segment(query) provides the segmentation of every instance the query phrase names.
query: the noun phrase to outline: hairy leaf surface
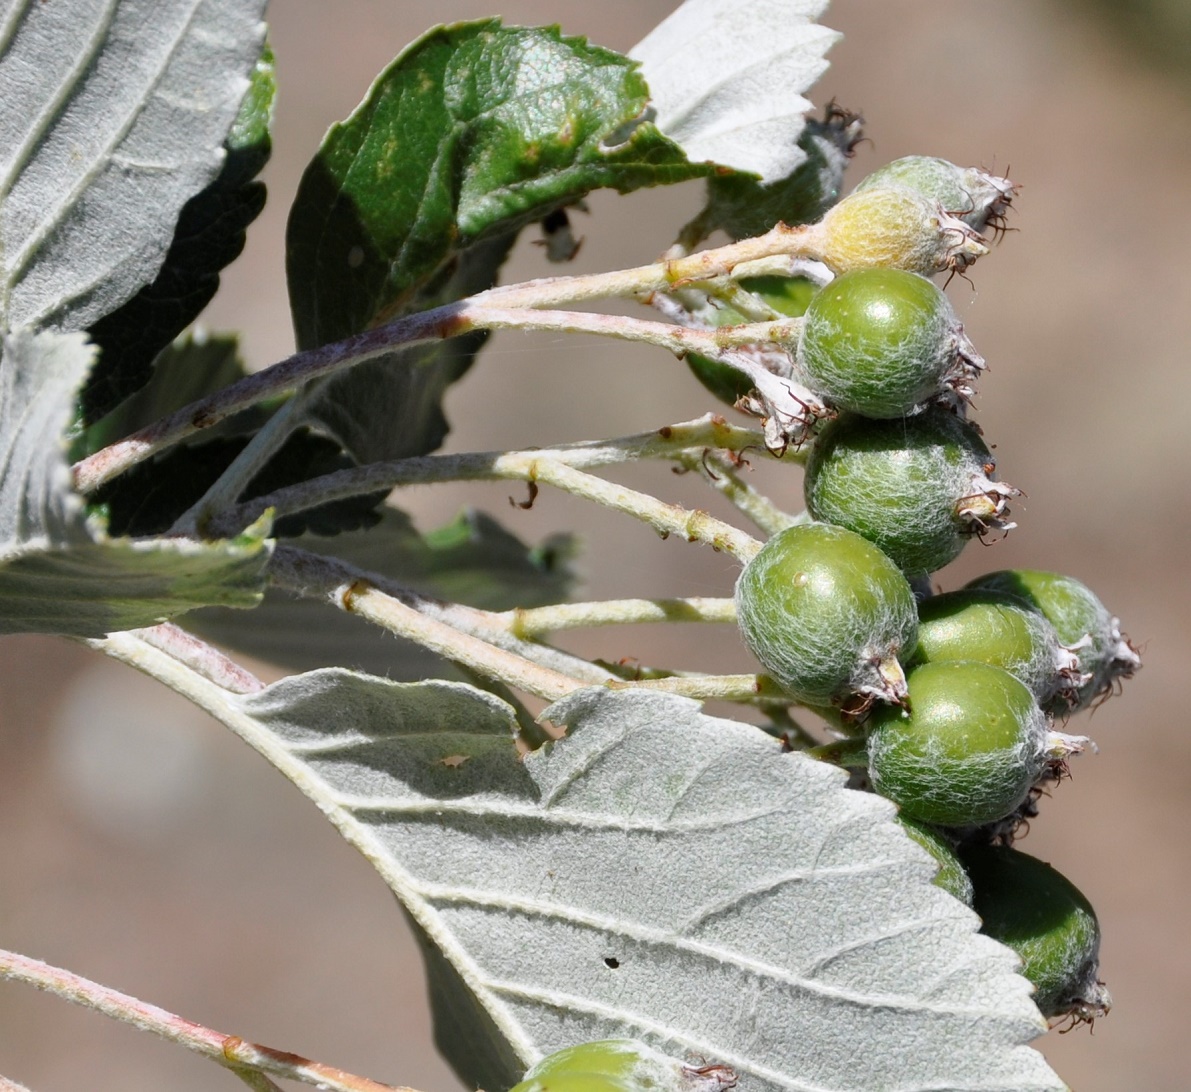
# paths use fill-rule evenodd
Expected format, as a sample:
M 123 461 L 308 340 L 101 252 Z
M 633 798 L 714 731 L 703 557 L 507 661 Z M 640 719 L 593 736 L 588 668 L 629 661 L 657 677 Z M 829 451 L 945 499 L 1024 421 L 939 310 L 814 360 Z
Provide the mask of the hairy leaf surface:
M 767 183 L 786 177 L 807 158 L 798 143 L 810 103 L 803 95 L 828 67 L 823 55 L 841 35 L 813 23 L 827 7 L 827 0 L 687 0 L 630 51 L 648 82 L 657 128 L 679 144 L 691 161 L 706 160 L 755 174 Z
M 248 86 L 248 75 L 261 53 L 265 26 L 259 21 L 266 0 L 55 0 L 51 3 L 0 1 L 0 277 L 0 326 L 83 330 L 121 305 L 158 275 L 183 205 L 215 177 L 224 161 L 222 147 Z
M 1045 1029 L 1011 952 L 977 933 L 978 919 L 930 882 L 934 866 L 892 821 L 893 807 L 878 797 L 846 790 L 841 771 L 782 748 L 754 727 L 704 716 L 688 699 L 640 691 L 578 690 L 543 715 L 569 728 L 568 738 L 520 761 L 512 744 L 513 710 L 495 697 L 455 683 L 400 684 L 332 669 L 288 678 L 252 696 L 219 693 L 202 701 L 298 784 L 374 864 L 401 900 L 429 951 L 439 1042 L 467 1083 L 499 1090 L 518 1080 L 526 1065 L 563 1046 L 604 1037 L 641 1038 L 676 1056 L 701 1055 L 737 1069 L 743 1090 L 782 1089 L 804 1092 L 953 1089 L 1022 1092 L 1065 1087 L 1025 1043 Z
M 0 353 L 0 633 L 37 632 L 93 637 L 117 630 L 151 625 L 200 605 L 254 606 L 262 593 L 268 551 L 265 526 L 251 528 L 236 540 L 209 543 L 177 538 L 139 540 L 108 537 L 101 519 L 87 516 L 82 498 L 73 491 L 63 438 L 74 413 L 77 392 L 95 353 L 82 335 L 24 331 L 5 336 Z

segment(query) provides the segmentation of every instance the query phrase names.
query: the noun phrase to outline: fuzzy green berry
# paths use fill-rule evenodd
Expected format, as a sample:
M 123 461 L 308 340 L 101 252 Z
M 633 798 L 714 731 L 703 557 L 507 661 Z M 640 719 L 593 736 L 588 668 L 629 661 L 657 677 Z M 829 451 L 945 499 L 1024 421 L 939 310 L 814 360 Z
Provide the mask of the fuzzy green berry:
M 1026 686 L 1003 669 L 974 661 L 946 661 L 918 666 L 908 673 L 909 708 L 879 706 L 870 717 L 867 745 L 869 778 L 875 791 L 896 803 L 909 818 L 940 826 L 967 826 L 993 822 L 1011 813 L 1022 802 L 1047 765 L 1049 742 L 1048 721 Z
M 735 1085 L 736 1077 L 732 1070 L 720 1065 L 691 1066 L 677 1061 L 637 1040 L 611 1039 L 586 1043 L 563 1049 L 545 1057 L 529 1070 L 511 1092 L 720 1092 Z
M 948 212 L 980 233 L 991 224 L 995 230 L 1002 227 L 1004 218 L 1018 189 L 1010 180 L 973 167 L 963 168 L 942 158 L 923 156 L 907 156 L 894 161 L 871 173 L 857 185 L 856 192 L 881 187 L 898 186 L 910 189 L 936 201 Z
M 1051 1018 L 1069 1016 L 1087 1021 L 1107 1013 L 1112 1004 L 1107 989 L 1097 980 L 1100 933 L 1097 917 L 1085 896 L 1053 867 L 1028 855 L 1004 846 L 976 846 L 964 850 L 962 856 L 973 886 L 973 908 L 983 921 L 983 932 L 1013 949 L 1023 961 L 1022 974 L 1036 986 L 1034 1000 L 1045 1017 Z
M 992 480 L 993 458 L 975 430 L 940 406 L 903 420 L 877 421 L 845 415 L 828 424 L 816 439 L 807 463 L 804 488 L 807 507 L 816 519 L 848 528 L 876 544 L 908 574 L 933 572 L 956 558 L 973 535 L 1012 528 L 1005 504 L 1019 491 L 1006 483 Z
M 900 701 L 905 695 L 904 676 L 897 657 L 913 652 L 917 616 L 911 587 L 897 567 L 870 542 L 844 529 L 816 523 L 791 527 L 773 536 L 743 570 L 736 587 L 737 616 L 744 641 L 765 669 L 794 699 L 813 704 L 842 703 L 856 694 L 866 700 Z
M 838 408 L 873 418 L 900 418 L 947 389 L 970 396 L 970 382 L 985 365 L 974 350 L 943 291 L 924 277 L 897 269 L 864 269 L 842 274 L 819 291 L 807 309 L 797 348 L 797 372 L 803 383 Z
M 1056 712 L 1074 711 L 1088 707 L 1098 699 L 1109 694 L 1117 680 L 1131 677 L 1140 665 L 1140 657 L 1121 630 L 1119 620 L 1111 614 L 1091 589 L 1073 577 L 1037 570 L 1007 570 L 984 575 L 970 582 L 968 587 L 989 588 L 1017 596 L 1046 617 L 1054 627 L 1061 643 L 1077 655 L 1081 675 L 1078 685 L 1055 699 L 1053 705 Z
M 933 883 L 971 907 L 972 901 L 972 884 L 952 844 L 941 831 L 899 813 L 896 819 L 910 838 L 929 853 L 939 867 Z
M 1041 704 L 1079 681 L 1078 662 L 1073 654 L 1061 645 L 1054 628 L 1046 618 L 1015 596 L 989 589 L 970 588 L 929 597 L 919 603 L 919 641 L 915 656 L 916 663 L 950 660 L 974 660 L 995 665 L 1008 671 L 1028 686 Z
M 876 187 L 851 194 L 830 209 L 815 227 L 814 236 L 821 260 L 836 272 L 875 267 L 902 269 L 928 276 L 943 271 L 962 271 L 989 250 L 979 234 L 943 209 L 939 202 L 901 186 Z

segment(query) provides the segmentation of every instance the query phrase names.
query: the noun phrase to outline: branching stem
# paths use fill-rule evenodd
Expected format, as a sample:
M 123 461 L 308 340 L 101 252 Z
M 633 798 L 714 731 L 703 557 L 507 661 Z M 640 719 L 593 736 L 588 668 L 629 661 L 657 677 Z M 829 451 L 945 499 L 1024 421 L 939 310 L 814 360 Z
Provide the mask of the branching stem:
M 510 652 L 418 609 L 426 600 L 392 587 L 382 590 L 383 580 L 338 560 L 289 547 L 277 547 L 269 565 L 277 584 L 304 596 L 328 599 L 343 611 L 354 614 L 397 635 L 405 637 L 486 678 L 493 679 L 551 702 L 584 685 L 583 681 Z
M 536 485 L 547 484 L 631 516 L 654 527 L 664 538 L 674 533 L 692 542 L 700 542 L 729 553 L 745 564 L 760 549 L 761 543 L 750 535 L 702 511 L 684 508 L 574 468 L 540 451 L 418 457 L 342 471 L 283 489 L 235 510 L 227 519 L 213 522 L 208 530 L 218 534 L 235 533 L 244 526 L 243 519 L 270 506 L 279 516 L 306 509 L 340 498 L 407 485 L 449 481 L 520 480 Z
M 527 476 L 531 468 L 554 464 L 579 470 L 653 458 L 667 458 L 693 465 L 708 451 L 752 451 L 769 458 L 762 433 L 728 424 L 722 417 L 710 414 L 698 419 L 649 432 L 605 441 L 586 441 L 547 449 L 422 456 L 382 462 L 340 471 L 281 489 L 228 510 L 210 521 L 206 531 L 214 537 L 234 535 L 272 508 L 278 518 L 332 501 L 404 486 L 466 480 L 536 480 Z M 800 454 L 789 450 L 783 458 L 791 462 L 801 462 Z M 673 527 L 658 527 L 669 534 Z
M 729 275 L 738 264 L 781 255 L 815 255 L 815 228 L 778 226 L 763 236 L 672 260 L 632 269 L 577 277 L 549 278 L 487 291 L 460 302 L 402 318 L 329 345 L 300 352 L 188 406 L 77 463 L 74 469 L 75 486 L 85 495 L 146 458 L 256 402 L 290 392 L 315 379 L 383 355 L 398 347 L 453 337 L 478 329 L 515 328 L 587 332 L 654 343 L 680 353 L 695 351 L 714 357 L 731 347 L 775 340 L 788 341 L 797 332 L 797 320 L 705 331 L 677 328 L 668 324 L 613 316 L 573 313 L 543 313 L 540 309 L 614 297 L 640 297 Z

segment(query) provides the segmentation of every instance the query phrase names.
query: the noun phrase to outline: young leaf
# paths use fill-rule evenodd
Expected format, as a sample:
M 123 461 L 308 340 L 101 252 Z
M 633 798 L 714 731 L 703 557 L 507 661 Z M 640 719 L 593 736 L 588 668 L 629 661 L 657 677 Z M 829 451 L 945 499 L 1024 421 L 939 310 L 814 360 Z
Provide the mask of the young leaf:
M 786 177 L 807 158 L 798 141 L 811 103 L 802 95 L 828 67 L 823 55 L 841 35 L 813 22 L 827 6 L 828 0 L 687 0 L 629 52 L 642 65 L 658 129 L 680 145 L 690 160 L 711 162 L 759 175 L 764 184 Z
M 485 513 L 465 509 L 449 524 L 422 535 L 404 512 L 384 507 L 379 524 L 365 531 L 343 533 L 330 540 L 307 535 L 294 543 L 313 552 L 328 552 L 366 571 L 387 576 L 422 593 L 491 611 L 564 602 L 575 579 L 569 563 L 576 547 L 567 536 L 553 536 L 530 548 Z M 199 611 L 187 618 L 187 627 L 223 645 L 295 671 L 330 665 L 353 667 L 394 678 L 456 677 L 455 669 L 421 647 L 396 639 L 350 615 L 326 609 L 324 604 L 270 588 L 261 605 L 249 615 L 217 609 Z
M 117 630 L 151 625 L 200 605 L 254 606 L 261 596 L 268 557 L 267 526 L 252 526 L 235 540 L 207 543 L 174 538 L 143 541 L 110 538 L 98 518 L 87 518 L 82 499 L 73 490 L 62 438 L 73 416 L 77 392 L 95 353 L 81 335 L 22 331 L 4 337 L 0 357 L 0 633 L 37 632 L 93 637 Z
M 250 76 L 251 84 L 224 144 L 226 158 L 217 177 L 183 206 L 163 265 L 154 280 L 117 310 L 90 327 L 91 340 L 100 347 L 99 359 L 83 391 L 83 420 L 92 423 L 145 383 L 153 373 L 153 360 L 196 318 L 218 290 L 221 270 L 233 261 L 243 249 L 247 228 L 265 206 L 265 184 L 255 179 L 269 159 L 275 88 L 272 51 L 267 44 Z
M 213 180 L 223 163 L 222 147 L 248 85 L 247 77 L 262 52 L 264 0 L 56 0 L 52 3 L 6 4 L 0 41 L 0 268 L 0 328 L 85 329 L 120 306 L 158 275 L 183 204 Z
M 561 35 L 557 28 L 506 27 L 493 19 L 434 29 L 410 46 L 377 78 L 363 103 L 346 121 L 332 127 L 302 180 L 288 223 L 287 262 L 291 307 L 301 348 L 337 340 L 400 314 L 456 299 L 491 286 L 518 228 L 603 186 L 624 191 L 706 175 L 708 168 L 689 165 L 679 149 L 649 124 L 638 124 L 649 94 L 634 65 L 619 54 Z M 477 336 L 434 349 L 396 354 L 331 381 L 314 415 L 362 461 L 426 452 L 439 444 L 446 429 L 438 404 L 443 389 L 464 371 L 483 340 Z
M 431 963 L 441 1045 L 468 1085 L 507 1088 L 529 1064 L 564 1045 L 609 1037 L 639 1038 L 675 1056 L 699 1055 L 735 1068 L 745 1090 L 820 1092 L 885 1088 L 916 1092 L 948 1088 L 1009 1092 L 1064 1089 L 1040 1055 L 1023 1045 L 1046 1029 L 1010 951 L 975 933 L 980 923 L 968 909 L 932 884 L 933 865 L 892 820 L 893 808 L 878 797 L 846 790 L 841 771 L 781 747 L 754 727 L 704 716 L 690 700 L 643 691 L 579 690 L 542 714 L 569 729 L 568 738 L 520 761 L 511 742 L 513 710 L 488 694 L 450 683 L 401 684 L 333 669 L 291 677 L 252 695 L 232 695 L 146 650 L 134 653 L 138 665 L 192 696 L 296 782 L 381 873 L 436 954 Z

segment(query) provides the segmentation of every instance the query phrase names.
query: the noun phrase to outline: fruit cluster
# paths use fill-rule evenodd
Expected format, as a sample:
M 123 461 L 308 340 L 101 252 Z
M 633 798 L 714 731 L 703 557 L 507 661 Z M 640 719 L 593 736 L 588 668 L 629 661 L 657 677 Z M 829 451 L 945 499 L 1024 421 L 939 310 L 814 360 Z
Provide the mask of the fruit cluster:
M 793 375 L 829 408 L 816 424 L 804 474 L 808 521 L 775 534 L 742 571 L 735 594 L 742 638 L 768 673 L 795 702 L 827 711 L 842 737 L 817 752 L 854 770 L 854 782 L 897 803 L 905 829 L 941 863 L 937 882 L 977 909 L 989 934 L 1017 950 L 1044 1015 L 1089 1020 L 1108 1010 L 1109 998 L 1097 975 L 1099 934 L 1094 913 L 1083 896 L 1053 869 L 1013 849 L 1044 786 L 1063 777 L 1066 759 L 1090 741 L 1055 730 L 1055 722 L 1097 703 L 1140 664 L 1116 620 L 1085 585 L 1065 575 L 1038 571 L 994 572 L 957 591 L 932 594 L 930 575 L 956 558 L 971 538 L 1011 528 L 1007 504 L 1019 491 L 996 478 L 994 459 L 968 414 L 973 382 L 984 367 L 944 294 L 927 276 L 943 270 L 962 271 L 982 250 L 980 231 L 999 228 L 1015 190 L 1009 181 L 935 159 L 911 156 L 874 173 L 819 221 L 825 263 L 836 275 L 815 292 L 764 290 L 772 307 L 797 300 L 803 307 Z

